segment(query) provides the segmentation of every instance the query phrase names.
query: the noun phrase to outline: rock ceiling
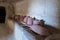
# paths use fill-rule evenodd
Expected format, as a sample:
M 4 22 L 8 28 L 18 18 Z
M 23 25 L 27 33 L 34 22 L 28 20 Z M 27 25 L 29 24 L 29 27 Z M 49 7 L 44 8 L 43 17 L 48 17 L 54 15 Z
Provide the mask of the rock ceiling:
M 0 2 L 13 2 L 22 1 L 24 0 L 0 0 Z

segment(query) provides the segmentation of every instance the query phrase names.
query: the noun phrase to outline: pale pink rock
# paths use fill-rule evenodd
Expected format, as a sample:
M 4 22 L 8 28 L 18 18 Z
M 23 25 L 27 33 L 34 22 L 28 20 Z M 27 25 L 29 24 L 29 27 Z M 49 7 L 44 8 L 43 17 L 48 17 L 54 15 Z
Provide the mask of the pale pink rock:
M 46 36 L 50 34 L 49 33 L 47 29 L 41 26 L 37 25 L 33 25 L 30 27 L 32 31 L 36 32 L 38 34 Z
M 31 17 L 29 17 L 27 23 L 28 25 L 32 25 L 33 23 L 33 21 Z
M 38 25 L 39 24 L 39 20 L 33 20 L 33 25 Z
M 23 21 L 23 22 L 27 23 L 29 16 L 26 16 Z

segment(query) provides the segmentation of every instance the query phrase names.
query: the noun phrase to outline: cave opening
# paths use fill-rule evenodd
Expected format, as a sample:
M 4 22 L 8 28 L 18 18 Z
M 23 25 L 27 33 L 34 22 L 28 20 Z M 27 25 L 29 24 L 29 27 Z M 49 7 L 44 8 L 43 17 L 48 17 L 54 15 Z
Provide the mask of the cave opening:
M 5 23 L 6 11 L 5 7 L 0 6 L 0 23 Z

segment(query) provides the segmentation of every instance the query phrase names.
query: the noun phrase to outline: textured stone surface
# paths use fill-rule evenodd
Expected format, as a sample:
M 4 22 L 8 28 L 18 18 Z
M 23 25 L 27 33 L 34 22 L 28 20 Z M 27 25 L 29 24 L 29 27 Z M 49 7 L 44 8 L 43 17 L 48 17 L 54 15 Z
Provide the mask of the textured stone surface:
M 8 16 L 10 15 L 10 16 L 14 14 L 14 8 L 13 4 L 11 4 L 9 0 L 8 0 L 9 2 L 2 0 L 0 0 L 0 5 L 1 7 L 5 7 L 6 13 L 5 24 L 6 25 L 8 26 L 5 26 L 11 28 L 9 29 L 14 29 L 13 26 L 14 28 L 14 23 L 12 21 L 8 20 Z
M 1 3 L 1 1 L 4 2 L 13 2 L 22 1 L 24 0 L 0 0 Z
M 0 24 L 0 40 L 11 40 L 15 39 L 12 31 L 8 28 L 7 28 L 5 24 Z M 10 33 L 8 32 L 11 31 Z

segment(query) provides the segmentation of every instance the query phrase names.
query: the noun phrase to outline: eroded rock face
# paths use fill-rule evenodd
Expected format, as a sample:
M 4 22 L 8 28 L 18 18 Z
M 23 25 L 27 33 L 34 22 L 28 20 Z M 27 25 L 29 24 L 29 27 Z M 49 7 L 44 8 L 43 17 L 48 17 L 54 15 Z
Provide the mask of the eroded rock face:
M 54 34 L 49 36 L 44 40 L 60 40 L 60 34 Z
M 32 31 L 36 32 L 38 34 L 45 36 L 49 35 L 48 29 L 45 28 L 39 25 L 33 25 L 30 27 Z
M 13 21 L 8 20 L 8 16 L 11 15 L 15 14 L 13 13 L 14 11 L 14 9 L 13 6 L 14 8 L 13 4 L 9 3 L 11 2 L 6 2 L 9 0 L 0 0 L 0 6 L 5 8 L 6 12 L 5 23 L 4 24 L 6 28 L 7 26 L 7 29 L 11 28 L 9 29 L 14 29 L 14 25 L 13 27 L 14 24 Z M 9 23 L 13 23 L 12 25 Z M 1 26 L 1 25 L 0 24 L 0 26 Z M 8 31 L 9 31 L 10 30 L 8 30 Z
M 1 3 L 1 1 L 4 2 L 13 2 L 22 1 L 24 0 L 0 0 Z

